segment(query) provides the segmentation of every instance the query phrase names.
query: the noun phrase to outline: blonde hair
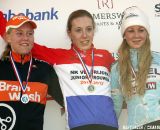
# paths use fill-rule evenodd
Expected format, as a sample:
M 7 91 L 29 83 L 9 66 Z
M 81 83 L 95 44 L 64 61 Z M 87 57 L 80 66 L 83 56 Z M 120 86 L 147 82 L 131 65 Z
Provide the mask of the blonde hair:
M 11 50 L 11 47 L 9 43 L 8 44 L 6 39 L 8 34 L 9 36 L 12 30 L 12 28 L 8 28 L 10 29 L 4 34 L 4 39 L 7 45 L 5 49 L 5 50 L 2 55 L 2 59 L 5 59 L 8 55 Z
M 118 63 L 119 61 L 120 78 L 120 82 L 122 89 L 122 91 L 125 97 L 130 98 L 133 94 L 133 88 L 131 84 L 131 80 L 133 76 L 131 69 L 132 63 L 131 64 L 130 53 L 130 48 L 125 39 L 123 39 L 121 46 L 119 48 L 119 56 Z M 140 95 L 143 95 L 145 92 L 146 83 L 148 72 L 149 74 L 149 69 L 151 64 L 152 56 L 151 57 L 150 42 L 149 35 L 147 35 L 146 41 L 142 47 L 138 49 L 138 71 L 136 73 L 136 77 L 135 81 L 137 85 L 135 86 L 136 88 L 136 93 Z

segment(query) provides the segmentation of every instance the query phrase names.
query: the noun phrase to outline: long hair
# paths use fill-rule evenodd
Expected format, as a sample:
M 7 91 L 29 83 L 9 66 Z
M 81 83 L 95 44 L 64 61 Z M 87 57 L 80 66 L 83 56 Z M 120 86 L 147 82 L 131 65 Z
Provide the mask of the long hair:
M 11 49 L 10 45 L 7 45 L 5 49 L 5 50 L 2 55 L 2 59 L 4 59 L 8 57 L 9 53 L 11 50 Z
M 7 57 L 8 55 L 11 50 L 11 47 L 9 43 L 7 43 L 7 35 L 11 35 L 10 34 L 12 30 L 11 27 L 4 35 L 4 39 L 7 45 L 5 49 L 5 50 L 2 55 L 2 59 L 8 58 Z
M 122 89 L 122 91 L 125 97 L 129 98 L 133 95 L 133 91 L 132 87 L 131 82 L 133 75 L 131 69 L 131 65 L 132 65 L 130 57 L 130 48 L 125 39 L 123 39 L 121 46 L 119 48 L 119 56 L 118 63 L 119 61 L 120 78 L 120 82 Z M 150 46 L 150 42 L 149 35 L 147 35 L 146 41 L 142 47 L 138 49 L 138 72 L 136 72 L 136 78 L 135 80 L 136 84 L 135 88 L 136 90 L 136 94 L 143 95 L 145 93 L 145 89 L 146 85 L 147 77 L 151 63 L 152 58 L 151 53 Z

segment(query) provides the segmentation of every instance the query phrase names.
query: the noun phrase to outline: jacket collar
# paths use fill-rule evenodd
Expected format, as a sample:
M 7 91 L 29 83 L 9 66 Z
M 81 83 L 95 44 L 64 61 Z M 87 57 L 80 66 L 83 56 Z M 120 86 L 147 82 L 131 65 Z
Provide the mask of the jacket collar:
M 22 57 L 23 56 L 19 54 L 12 51 L 11 53 L 12 53 L 13 58 L 15 62 L 18 62 L 23 64 L 29 61 L 30 61 L 31 57 L 31 53 L 28 54 Z

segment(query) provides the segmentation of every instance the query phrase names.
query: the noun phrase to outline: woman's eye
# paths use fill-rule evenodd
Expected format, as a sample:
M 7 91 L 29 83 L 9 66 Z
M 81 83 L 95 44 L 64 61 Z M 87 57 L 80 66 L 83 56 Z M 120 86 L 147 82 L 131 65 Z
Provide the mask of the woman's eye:
M 129 30 L 126 32 L 134 32 L 134 30 Z
M 24 34 L 22 32 L 18 32 L 17 31 L 16 35 L 20 36 Z
M 29 32 L 27 33 L 29 36 L 33 36 L 34 34 L 34 32 Z
M 91 28 L 87 28 L 87 31 L 90 32 L 94 29 L 90 27 Z
M 81 29 L 77 29 L 74 31 L 78 32 L 81 32 Z
M 141 29 L 138 31 L 143 32 L 145 31 L 145 29 Z

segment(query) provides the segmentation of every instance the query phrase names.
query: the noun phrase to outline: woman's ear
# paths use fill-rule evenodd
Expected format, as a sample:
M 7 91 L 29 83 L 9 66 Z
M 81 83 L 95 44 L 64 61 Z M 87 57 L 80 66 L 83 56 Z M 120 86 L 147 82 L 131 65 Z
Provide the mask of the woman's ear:
M 71 37 L 71 33 L 68 29 L 67 32 L 68 35 L 70 39 Z
M 72 43 L 72 36 L 71 31 L 68 30 L 67 33 Z

